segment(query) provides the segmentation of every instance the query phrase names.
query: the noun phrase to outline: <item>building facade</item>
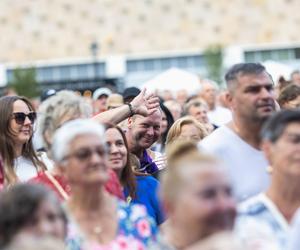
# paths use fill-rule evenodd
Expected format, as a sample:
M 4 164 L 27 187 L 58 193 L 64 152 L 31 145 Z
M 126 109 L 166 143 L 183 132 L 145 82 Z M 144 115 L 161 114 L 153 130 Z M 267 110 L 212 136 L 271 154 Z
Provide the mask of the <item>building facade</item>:
M 202 52 L 211 45 L 218 44 L 224 48 L 224 69 L 235 62 L 246 61 L 259 61 L 274 60 L 289 64 L 294 68 L 299 68 L 300 52 L 300 34 L 298 30 L 300 19 L 298 12 L 300 8 L 300 1 L 294 0 L 176 0 L 88 0 L 84 1 L 74 0 L 1 0 L 0 5 L 0 30 L 2 31 L 0 53 L 0 85 L 5 86 L 12 76 L 12 70 L 18 67 L 35 67 L 37 72 L 37 80 L 45 86 L 71 82 L 81 86 L 80 83 L 92 82 L 101 79 L 114 79 L 118 84 L 137 85 L 169 67 L 179 67 L 205 76 L 206 70 Z M 91 50 L 91 46 L 96 43 L 99 48 L 96 57 Z

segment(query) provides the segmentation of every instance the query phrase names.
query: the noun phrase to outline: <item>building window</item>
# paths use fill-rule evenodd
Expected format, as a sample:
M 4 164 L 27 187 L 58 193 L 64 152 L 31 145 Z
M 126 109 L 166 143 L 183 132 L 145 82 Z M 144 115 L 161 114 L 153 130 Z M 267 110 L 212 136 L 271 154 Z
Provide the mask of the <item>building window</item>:
M 282 49 L 268 50 L 246 51 L 245 54 L 245 61 L 248 62 L 262 62 L 268 60 L 274 60 L 283 61 L 292 60 L 300 58 L 300 48 L 290 48 L 286 49 Z
M 157 58 L 133 60 L 128 60 L 127 63 L 127 70 L 129 73 L 134 72 L 141 72 L 146 71 L 144 72 L 153 71 L 159 71 L 166 70 L 172 67 L 177 67 L 183 69 L 193 69 L 197 71 L 202 70 L 200 69 L 204 67 L 204 63 L 203 58 L 201 55 L 196 55 L 192 56 L 181 56 L 173 57 Z
M 295 57 L 296 59 L 300 59 L 300 48 L 296 48 L 295 51 Z
M 61 66 L 59 70 L 60 72 L 60 79 L 63 80 L 69 80 L 71 77 L 71 71 L 70 66 Z
M 154 69 L 154 60 L 145 60 L 144 63 L 144 70 L 147 71 L 153 71 Z
M 45 67 L 41 68 L 37 68 L 37 80 L 40 81 L 47 81 L 47 82 L 49 81 L 53 81 L 53 68 L 49 67 Z
M 170 58 L 164 58 L 160 60 L 161 65 L 161 69 L 163 69 L 163 70 L 167 69 L 171 67 L 171 62 Z

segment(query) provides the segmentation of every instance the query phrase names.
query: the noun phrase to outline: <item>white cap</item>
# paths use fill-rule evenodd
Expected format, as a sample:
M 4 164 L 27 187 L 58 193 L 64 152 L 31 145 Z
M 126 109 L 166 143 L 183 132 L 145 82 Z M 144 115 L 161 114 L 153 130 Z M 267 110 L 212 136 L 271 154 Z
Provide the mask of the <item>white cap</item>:
M 92 97 L 93 97 L 93 100 L 97 100 L 101 95 L 106 95 L 107 97 L 112 94 L 112 91 L 109 89 L 105 87 L 101 87 L 103 88 L 99 88 L 95 90 Z

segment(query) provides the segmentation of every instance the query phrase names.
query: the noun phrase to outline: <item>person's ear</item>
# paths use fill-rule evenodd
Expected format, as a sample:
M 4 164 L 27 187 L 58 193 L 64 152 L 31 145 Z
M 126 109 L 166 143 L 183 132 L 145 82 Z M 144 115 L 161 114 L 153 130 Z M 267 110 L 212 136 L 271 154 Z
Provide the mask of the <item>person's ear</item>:
M 129 117 L 127 121 L 128 127 L 128 129 L 131 129 L 132 127 L 133 121 L 133 117 Z
M 225 96 L 225 100 L 226 102 L 229 106 L 231 108 L 233 104 L 233 97 L 232 93 L 231 93 L 228 91 L 226 91 Z

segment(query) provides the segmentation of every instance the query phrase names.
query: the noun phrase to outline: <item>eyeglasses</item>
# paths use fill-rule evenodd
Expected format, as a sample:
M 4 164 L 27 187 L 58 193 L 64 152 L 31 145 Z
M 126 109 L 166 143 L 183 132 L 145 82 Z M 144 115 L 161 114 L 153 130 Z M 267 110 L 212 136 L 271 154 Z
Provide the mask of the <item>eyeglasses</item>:
M 26 114 L 23 112 L 15 112 L 14 114 L 13 112 L 13 117 L 15 120 L 17 124 L 21 125 L 25 124 L 24 123 L 27 116 L 28 118 L 32 124 L 34 123 L 37 117 L 37 116 L 36 112 L 31 112 L 27 114 Z
M 79 149 L 75 152 L 64 157 L 63 159 L 65 160 L 69 158 L 74 157 L 80 161 L 86 161 L 90 159 L 95 152 L 98 155 L 96 156 L 104 157 L 106 153 L 106 152 L 105 148 L 101 145 L 102 146 L 97 146 L 93 148 L 89 148 L 87 147 Z

